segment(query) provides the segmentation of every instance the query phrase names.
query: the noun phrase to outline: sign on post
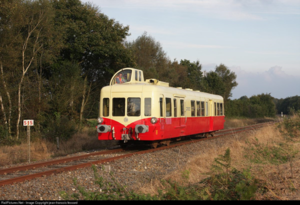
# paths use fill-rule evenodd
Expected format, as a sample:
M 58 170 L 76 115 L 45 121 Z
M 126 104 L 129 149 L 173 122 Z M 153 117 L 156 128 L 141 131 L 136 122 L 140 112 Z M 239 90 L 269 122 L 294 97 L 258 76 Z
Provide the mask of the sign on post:
M 23 120 L 23 126 L 34 126 L 34 120 Z
M 23 126 L 27 126 L 27 133 L 28 149 L 28 161 L 30 164 L 30 127 L 33 126 L 34 126 L 34 120 L 30 120 L 32 119 L 28 120 L 23 120 Z

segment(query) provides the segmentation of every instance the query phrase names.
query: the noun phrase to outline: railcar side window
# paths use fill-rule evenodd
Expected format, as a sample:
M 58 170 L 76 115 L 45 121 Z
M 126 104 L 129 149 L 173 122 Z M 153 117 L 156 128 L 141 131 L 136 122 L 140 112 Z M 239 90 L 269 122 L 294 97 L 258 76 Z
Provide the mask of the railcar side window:
M 137 82 L 138 78 L 138 73 L 139 72 L 135 71 L 135 79 Z
M 103 116 L 105 117 L 109 116 L 109 98 L 103 98 Z
M 166 117 L 168 117 L 172 116 L 172 109 L 171 102 L 171 98 L 166 98 Z
M 177 102 L 175 98 L 173 102 L 174 102 L 174 117 L 177 117 Z
M 208 102 L 205 102 L 206 106 L 205 107 L 205 116 L 208 116 Z
M 217 116 L 217 106 L 215 102 L 214 105 L 214 115 Z
M 159 99 L 160 107 L 160 117 L 163 117 L 163 98 L 161 98 Z
M 144 107 L 145 110 L 144 115 L 147 116 L 151 116 L 151 98 L 147 98 L 143 99 L 146 101 L 144 101 L 145 107 L 144 105 L 145 109 Z
M 181 116 L 184 116 L 184 100 L 180 100 L 180 106 L 181 112 Z
M 197 101 L 197 116 L 200 116 L 200 101 Z
M 201 101 L 201 116 L 205 116 L 205 110 L 204 103 L 205 102 Z
M 141 81 L 141 71 L 139 71 L 139 81 Z
M 220 115 L 223 115 L 223 103 L 220 103 Z
M 191 101 L 191 116 L 195 116 L 195 101 Z
M 140 109 L 141 99 L 139 98 L 128 98 L 127 101 L 127 116 L 140 116 Z
M 218 102 L 217 104 L 217 114 L 219 117 L 220 113 L 220 109 L 219 108 L 220 104 Z
M 125 116 L 125 98 L 113 98 L 113 116 Z

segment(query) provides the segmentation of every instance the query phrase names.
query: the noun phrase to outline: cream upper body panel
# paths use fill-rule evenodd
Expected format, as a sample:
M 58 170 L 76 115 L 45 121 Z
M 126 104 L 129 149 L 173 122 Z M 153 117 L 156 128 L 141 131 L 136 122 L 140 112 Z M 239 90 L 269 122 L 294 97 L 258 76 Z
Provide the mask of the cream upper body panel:
M 103 117 L 103 111 L 105 106 L 103 100 L 104 98 L 109 99 L 109 108 L 106 107 L 106 111 L 108 115 L 104 116 L 113 119 L 125 125 L 129 124 L 139 119 L 142 119 L 150 117 L 166 117 L 166 108 L 167 109 L 165 100 L 169 98 L 168 102 L 169 102 L 168 106 L 171 106 L 174 110 L 174 106 L 178 107 L 178 113 L 177 117 L 182 117 L 179 113 L 179 101 L 184 100 L 184 106 L 185 112 L 184 117 L 191 117 L 191 109 L 195 110 L 195 105 L 200 101 L 204 103 L 203 108 L 205 105 L 206 114 L 202 116 L 213 116 L 215 112 L 213 108 L 214 104 L 219 103 L 224 105 L 222 96 L 207 93 L 198 91 L 194 91 L 191 89 L 186 89 L 171 87 L 169 87 L 169 83 L 160 81 L 155 79 L 148 79 L 144 81 L 143 71 L 132 68 L 123 68 L 116 73 L 112 78 L 109 86 L 106 86 L 101 89 L 99 116 Z M 138 110 L 140 110 L 139 115 L 130 116 L 128 110 L 132 109 L 129 104 L 131 100 L 139 102 Z M 113 100 L 119 100 L 124 111 L 118 117 L 113 112 Z M 151 103 L 151 113 L 146 115 L 146 107 Z M 163 111 L 161 111 L 160 98 L 164 99 Z M 174 117 L 174 112 L 168 117 Z M 163 116 L 161 116 L 161 112 L 163 112 Z M 175 99 L 178 99 L 175 104 Z

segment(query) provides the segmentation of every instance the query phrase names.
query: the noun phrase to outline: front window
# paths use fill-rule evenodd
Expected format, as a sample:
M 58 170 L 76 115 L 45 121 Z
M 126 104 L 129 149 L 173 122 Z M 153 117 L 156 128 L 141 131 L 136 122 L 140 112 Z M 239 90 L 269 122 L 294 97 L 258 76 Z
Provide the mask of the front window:
M 103 116 L 105 117 L 109 116 L 109 98 L 103 98 Z
M 127 101 L 127 116 L 140 116 L 140 109 L 141 99 L 139 98 L 128 98 Z
M 125 116 L 125 98 L 113 98 L 113 116 Z
M 126 82 L 130 82 L 131 80 L 131 75 L 132 71 L 130 70 L 123 70 L 117 74 L 114 79 L 113 84 L 121 84 Z

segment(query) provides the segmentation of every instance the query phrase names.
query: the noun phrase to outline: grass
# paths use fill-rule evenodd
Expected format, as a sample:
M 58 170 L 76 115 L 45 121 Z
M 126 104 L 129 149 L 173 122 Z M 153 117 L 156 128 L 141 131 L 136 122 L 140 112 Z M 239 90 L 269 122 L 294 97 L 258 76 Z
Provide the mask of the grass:
M 33 142 L 30 143 L 30 148 L 31 162 L 47 159 L 50 159 L 54 157 L 63 156 L 77 152 L 90 150 L 103 149 L 112 146 L 117 143 L 113 141 L 99 141 L 97 137 L 97 132 L 95 127 L 88 126 L 85 127 L 79 132 L 75 134 L 68 140 L 59 142 L 59 149 L 57 149 L 57 144 L 48 141 L 44 139 L 41 139 L 36 137 Z M 24 136 L 24 141 L 18 145 L 8 146 L 0 146 L 0 166 L 10 165 L 24 162 L 28 162 L 28 144 Z

